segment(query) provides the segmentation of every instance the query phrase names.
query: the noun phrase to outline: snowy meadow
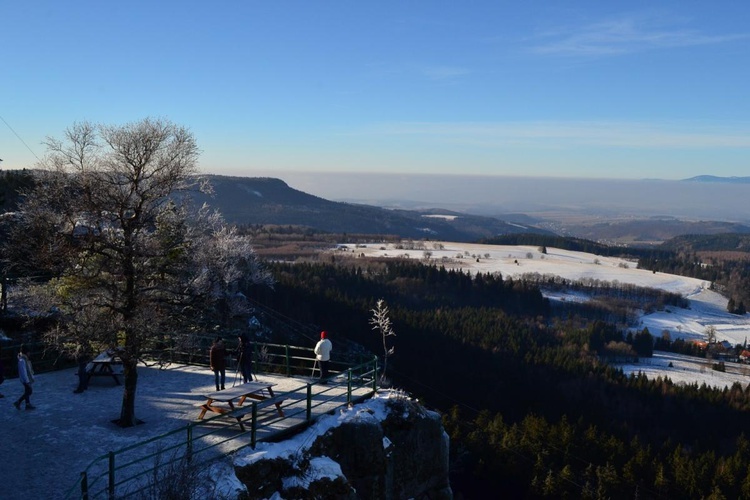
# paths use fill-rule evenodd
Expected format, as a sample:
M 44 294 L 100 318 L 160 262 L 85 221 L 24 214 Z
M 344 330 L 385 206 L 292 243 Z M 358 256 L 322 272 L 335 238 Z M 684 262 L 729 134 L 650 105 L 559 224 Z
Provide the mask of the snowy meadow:
M 686 309 L 672 306 L 650 313 L 640 312 L 637 329 L 647 328 L 655 338 L 667 331 L 672 339 L 705 340 L 707 326 L 715 327 L 718 342 L 727 341 L 733 345 L 745 343 L 750 333 L 750 316 L 730 314 L 727 310 L 728 299 L 710 289 L 710 282 L 693 278 L 638 269 L 637 261 L 548 247 L 545 254 L 536 246 L 512 245 L 490 245 L 444 242 L 415 242 L 404 244 L 380 243 L 339 245 L 336 252 L 348 252 L 359 258 L 408 258 L 468 273 L 500 273 L 505 278 L 517 279 L 528 274 L 553 275 L 573 281 L 589 279 L 656 289 L 678 294 L 686 298 L 689 305 Z M 750 382 L 745 365 L 728 364 L 727 373 L 718 374 L 706 369 L 706 360 L 673 354 L 657 353 L 652 360 L 644 360 L 637 364 L 621 365 L 626 373 L 644 372 L 649 378 L 669 376 L 676 383 L 705 383 L 717 387 L 724 387 L 738 381 L 744 385 Z M 585 301 L 589 298 L 579 292 L 543 291 L 543 294 L 552 301 Z

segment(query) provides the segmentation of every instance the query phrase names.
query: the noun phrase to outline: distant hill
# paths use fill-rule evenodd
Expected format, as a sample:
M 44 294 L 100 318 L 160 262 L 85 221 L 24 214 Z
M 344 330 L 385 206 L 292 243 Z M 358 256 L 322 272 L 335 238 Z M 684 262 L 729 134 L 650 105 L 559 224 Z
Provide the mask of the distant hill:
M 659 248 L 676 251 L 688 251 L 692 252 L 711 251 L 737 252 L 750 253 L 750 234 L 746 234 L 727 233 L 725 234 L 701 235 L 694 234 L 678 236 L 663 243 Z
M 720 183 L 743 184 L 750 184 L 750 177 L 740 177 L 734 176 L 728 177 L 724 177 L 709 175 L 701 175 L 693 177 L 683 180 L 689 182 L 701 182 Z
M 584 224 L 571 224 L 566 227 L 567 231 L 581 238 L 613 244 L 623 244 L 631 246 L 649 246 L 660 243 L 675 237 L 688 234 L 750 233 L 750 226 L 740 223 L 717 221 L 698 221 L 684 220 L 668 217 L 652 217 L 652 218 L 632 220 L 613 220 Z
M 228 222 L 238 224 L 292 225 L 309 227 L 317 230 L 334 233 L 357 233 L 391 235 L 416 239 L 427 238 L 463 242 L 505 234 L 522 233 L 534 233 L 553 234 L 549 231 L 522 224 L 509 223 L 493 217 L 470 215 L 441 209 L 419 210 L 386 209 L 374 206 L 330 201 L 289 187 L 284 181 L 275 178 L 241 177 L 210 175 L 209 179 L 215 191 L 212 197 L 198 193 L 192 195 L 197 203 L 207 203 L 220 211 Z

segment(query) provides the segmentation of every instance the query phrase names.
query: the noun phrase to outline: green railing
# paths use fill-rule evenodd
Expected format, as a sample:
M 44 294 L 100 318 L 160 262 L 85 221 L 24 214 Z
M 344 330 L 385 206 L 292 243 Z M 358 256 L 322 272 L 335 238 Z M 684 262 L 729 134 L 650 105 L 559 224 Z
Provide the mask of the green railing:
M 29 354 L 35 373 L 41 373 L 68 368 L 75 366 L 75 361 L 70 358 L 63 355 L 58 351 L 44 343 L 39 341 L 34 341 L 25 343 L 29 350 Z M 22 342 L 15 340 L 4 340 L 0 342 L 0 357 L 5 367 L 5 376 L 8 378 L 14 378 L 18 376 L 17 365 L 17 355 L 20 349 Z
M 275 440 L 308 425 L 335 408 L 368 398 L 377 391 L 377 357 L 373 356 L 368 360 L 352 366 L 343 360 L 331 361 L 335 368 L 330 379 L 335 384 L 330 386 L 315 386 L 322 389 L 314 393 L 310 383 L 304 383 L 269 400 L 257 401 L 228 413 L 190 423 L 172 431 L 101 456 L 93 460 L 66 494 L 66 498 L 99 499 L 125 498 L 144 495 L 159 477 L 160 471 L 169 471 L 171 467 L 193 466 L 199 467 L 246 447 L 255 447 L 258 442 Z M 291 377 L 297 375 L 309 377 L 314 364 L 311 348 L 272 344 L 256 344 L 256 373 L 262 371 L 281 374 Z M 245 432 L 240 432 L 238 420 L 226 416 L 244 416 Z M 274 405 L 283 397 L 280 408 L 285 416 L 279 416 Z M 222 418 L 222 425 L 216 427 L 211 423 Z M 340 388 L 346 381 L 346 391 L 342 393 Z

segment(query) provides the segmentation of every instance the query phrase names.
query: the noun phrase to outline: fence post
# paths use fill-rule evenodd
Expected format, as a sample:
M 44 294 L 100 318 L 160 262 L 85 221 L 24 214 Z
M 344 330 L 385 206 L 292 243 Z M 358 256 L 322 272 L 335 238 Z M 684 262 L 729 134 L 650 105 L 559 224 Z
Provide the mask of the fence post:
M 82 500 L 88 500 L 88 486 L 87 475 L 86 471 L 85 471 L 81 473 L 81 496 Z
M 290 365 L 290 363 L 289 344 L 285 345 L 285 360 L 286 372 L 286 376 L 289 377 L 291 376 Z
M 378 365 L 377 361 L 378 361 L 377 357 L 375 356 L 373 360 L 373 384 L 372 389 L 374 393 L 377 392 L 377 379 Z
M 192 459 L 193 446 L 192 439 L 192 430 L 193 424 L 189 422 L 186 427 L 187 433 L 187 439 L 186 458 L 189 463 Z
M 258 345 L 257 341 L 252 343 L 253 348 L 251 364 L 251 373 L 255 374 L 260 373 L 260 369 L 259 352 Z
M 347 404 L 350 404 L 352 399 L 352 369 L 350 368 L 348 369 L 347 370 Z
M 312 418 L 312 392 L 311 387 L 312 387 L 310 383 L 307 384 L 306 407 L 306 418 L 307 422 L 310 422 Z
M 108 495 L 110 500 L 115 500 L 115 453 L 110 451 L 109 454 L 108 467 L 109 465 L 109 474 Z
M 257 404 L 254 400 L 252 403 L 252 409 L 251 432 L 251 448 L 255 449 L 256 443 L 257 419 Z

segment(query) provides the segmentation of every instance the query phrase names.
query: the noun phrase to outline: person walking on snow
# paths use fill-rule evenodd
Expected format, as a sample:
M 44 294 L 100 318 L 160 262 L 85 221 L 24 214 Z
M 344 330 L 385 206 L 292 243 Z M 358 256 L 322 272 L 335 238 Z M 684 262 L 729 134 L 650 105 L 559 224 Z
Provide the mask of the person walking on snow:
M 320 335 L 321 338 L 313 349 L 320 367 L 320 374 L 321 383 L 326 384 L 329 372 L 330 354 L 332 350 L 332 343 L 327 337 L 327 331 L 322 331 Z
M 32 384 L 34 381 L 34 376 L 32 364 L 28 357 L 28 347 L 25 345 L 21 345 L 19 354 L 18 355 L 18 367 L 19 379 L 24 387 L 24 393 L 14 404 L 15 408 L 20 410 L 21 401 L 25 401 L 25 410 L 32 410 L 36 408 L 30 403 L 30 397 L 32 393 Z
M 213 370 L 215 377 L 215 385 L 217 391 L 225 389 L 226 356 L 226 349 L 222 340 L 221 337 L 217 337 L 210 348 L 209 356 L 211 369 Z

